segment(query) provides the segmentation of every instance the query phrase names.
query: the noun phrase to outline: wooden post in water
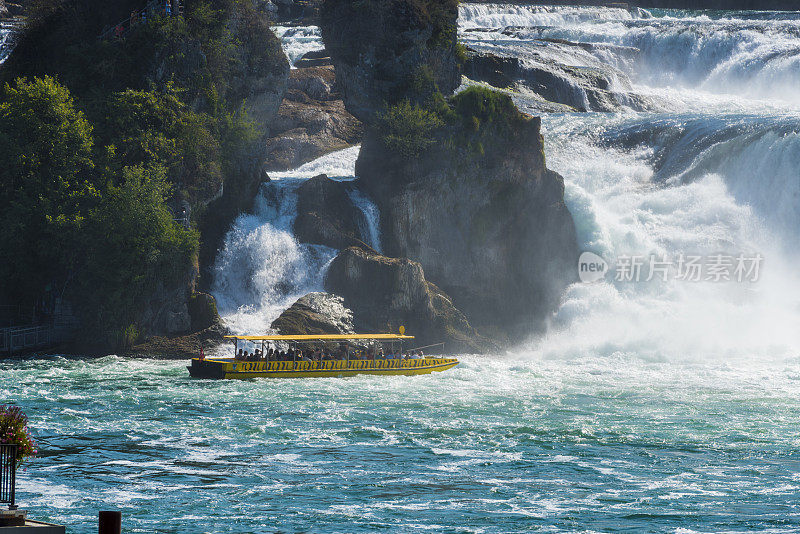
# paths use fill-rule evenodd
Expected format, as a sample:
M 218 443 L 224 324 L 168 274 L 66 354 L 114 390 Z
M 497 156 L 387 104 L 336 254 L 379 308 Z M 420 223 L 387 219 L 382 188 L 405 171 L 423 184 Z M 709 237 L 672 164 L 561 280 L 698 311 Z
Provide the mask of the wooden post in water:
M 99 511 L 99 534 L 121 534 L 121 512 L 117 511 Z

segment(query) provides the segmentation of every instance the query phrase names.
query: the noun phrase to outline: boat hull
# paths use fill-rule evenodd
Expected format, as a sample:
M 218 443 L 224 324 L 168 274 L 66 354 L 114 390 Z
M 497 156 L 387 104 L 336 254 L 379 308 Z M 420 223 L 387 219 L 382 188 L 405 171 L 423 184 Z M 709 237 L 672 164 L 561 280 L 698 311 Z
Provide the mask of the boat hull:
M 428 374 L 447 370 L 457 365 L 459 361 L 453 358 L 429 358 L 414 360 L 341 360 L 317 362 L 248 362 L 225 359 L 209 359 L 201 360 L 195 357 L 188 369 L 191 376 L 197 378 L 221 379 L 281 378 L 332 377 L 356 376 L 361 374 L 384 375 L 402 375 L 407 376 Z

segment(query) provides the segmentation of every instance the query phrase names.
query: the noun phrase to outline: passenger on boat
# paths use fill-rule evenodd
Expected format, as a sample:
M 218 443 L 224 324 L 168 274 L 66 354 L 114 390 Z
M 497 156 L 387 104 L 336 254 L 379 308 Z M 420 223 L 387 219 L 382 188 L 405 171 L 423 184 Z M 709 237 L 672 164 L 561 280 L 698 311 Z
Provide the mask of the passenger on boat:
M 244 358 L 243 349 L 239 349 L 237 354 L 235 355 L 235 359 L 239 360 L 243 360 Z

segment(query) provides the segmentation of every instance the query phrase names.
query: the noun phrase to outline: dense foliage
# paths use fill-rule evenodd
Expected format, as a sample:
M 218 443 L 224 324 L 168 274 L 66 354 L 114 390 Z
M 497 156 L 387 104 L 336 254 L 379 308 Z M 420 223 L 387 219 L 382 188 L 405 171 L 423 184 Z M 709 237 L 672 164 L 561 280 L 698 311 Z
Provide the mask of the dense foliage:
M 227 179 L 237 180 L 243 155 L 251 153 L 257 140 L 256 127 L 248 117 L 243 104 L 248 93 L 247 76 L 259 75 L 257 71 L 285 66 L 285 57 L 264 16 L 256 11 L 252 0 L 185 0 L 184 16 L 153 16 L 131 28 L 124 38 L 99 39 L 99 35 L 145 5 L 141 0 L 37 0 L 30 5 L 28 24 L 14 52 L 0 70 L 3 87 L 0 96 L 0 209 L 0 242 L 6 261 L 0 263 L 0 303 L 45 308 L 60 296 L 76 305 L 86 334 L 116 346 L 129 344 L 140 334 L 139 316 L 154 292 L 189 285 L 196 270 L 199 243 L 198 220 L 210 200 L 218 197 Z
M 93 147 L 92 129 L 82 113 L 76 110 L 69 92 L 50 78 L 29 80 L 21 79 L 13 86 L 5 86 L 0 104 L 0 196 L 0 220 L 3 230 L 0 234 L 0 250 L 4 251 L 6 260 L 0 263 L 0 278 L 3 282 L 4 297 L 11 302 L 23 302 L 40 293 L 45 286 L 60 275 L 73 269 L 79 253 L 76 246 L 88 212 L 100 198 L 94 182 Z
M 13 444 L 18 445 L 17 454 L 17 467 L 30 458 L 37 454 L 36 444 L 32 436 L 28 427 L 28 418 L 19 407 L 13 406 L 0 405 L 0 444 Z
M 437 90 L 431 91 L 426 84 L 422 83 L 411 93 L 413 100 L 406 99 L 392 106 L 388 106 L 377 116 L 376 127 L 380 140 L 388 151 L 406 158 L 422 157 L 431 148 L 454 150 L 460 148 L 483 154 L 486 146 L 507 139 L 527 119 L 517 108 L 507 94 L 479 86 L 470 87 L 446 100 Z
M 99 333 L 127 328 L 134 319 L 149 286 L 156 279 L 175 284 L 192 263 L 198 245 L 196 233 L 175 222 L 166 202 L 173 187 L 167 180 L 164 163 L 171 163 L 169 147 L 175 147 L 175 139 L 164 134 L 168 130 L 140 122 L 139 136 L 150 142 L 131 142 L 125 129 L 120 129 L 120 151 L 113 144 L 95 148 L 93 129 L 81 112 L 77 111 L 67 89 L 49 77 L 18 80 L 14 86 L 6 85 L 0 103 L 0 156 L 7 164 L 0 168 L 0 202 L 4 232 L 0 233 L 0 247 L 11 253 L 0 266 L 0 277 L 5 283 L 3 297 L 11 302 L 23 302 L 56 292 L 78 302 L 88 327 Z M 126 122 L 137 116 L 135 109 L 117 113 L 119 121 Z M 137 146 L 142 152 L 132 156 L 129 146 Z
M 394 106 L 388 107 L 384 112 L 379 114 L 377 119 L 378 127 L 382 134 L 382 141 L 389 150 L 409 158 L 417 157 L 435 143 L 434 132 L 445 124 L 436 113 L 416 104 L 412 104 L 408 100 L 404 100 Z

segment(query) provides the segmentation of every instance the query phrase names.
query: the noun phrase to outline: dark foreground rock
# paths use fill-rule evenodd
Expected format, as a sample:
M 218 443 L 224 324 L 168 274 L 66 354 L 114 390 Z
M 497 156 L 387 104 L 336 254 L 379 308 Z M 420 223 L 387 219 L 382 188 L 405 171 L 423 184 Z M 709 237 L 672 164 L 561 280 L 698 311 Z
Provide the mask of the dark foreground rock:
M 166 332 L 156 332 L 157 335 L 150 335 L 144 341 L 135 344 L 125 352 L 125 356 L 138 356 L 155 357 L 167 359 L 179 359 L 197 357 L 202 346 L 206 352 L 211 348 L 224 342 L 224 336 L 229 333 L 224 326 L 218 313 L 215 300 L 210 294 L 195 292 L 187 298 L 177 301 L 175 306 L 180 306 L 181 314 L 185 312 L 185 317 L 181 316 L 182 329 Z M 154 309 L 169 310 L 170 306 L 161 306 Z
M 342 251 L 332 262 L 325 279 L 325 290 L 344 297 L 344 305 L 353 311 L 353 324 L 358 332 L 396 333 L 401 325 L 406 326 L 407 332 L 416 336 L 414 345 L 421 346 L 445 341 L 447 351 L 481 353 L 493 350 L 497 347 L 474 331 L 464 315 L 453 304 L 449 297 L 435 285 L 427 281 L 420 263 L 403 258 L 390 258 L 354 247 Z
M 323 245 L 341 250 L 352 246 L 370 248 L 365 242 L 368 238 L 364 234 L 363 214 L 352 202 L 346 191 L 350 184 L 331 180 L 324 174 L 309 179 L 298 188 L 297 215 L 294 224 L 294 233 L 300 242 Z
M 204 330 L 180 336 L 152 336 L 142 343 L 136 344 L 122 354 L 126 357 L 142 357 L 164 359 L 185 359 L 199 357 L 201 346 L 207 356 L 210 349 L 220 345 L 225 341 L 224 337 L 229 332 L 221 325 L 215 325 Z
M 352 311 L 345 307 L 342 298 L 338 296 L 320 292 L 314 292 L 306 295 L 297 300 L 292 306 L 285 311 L 271 324 L 271 328 L 283 335 L 302 335 L 345 334 L 354 332 Z

